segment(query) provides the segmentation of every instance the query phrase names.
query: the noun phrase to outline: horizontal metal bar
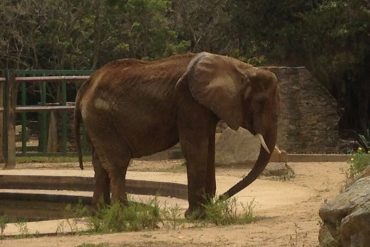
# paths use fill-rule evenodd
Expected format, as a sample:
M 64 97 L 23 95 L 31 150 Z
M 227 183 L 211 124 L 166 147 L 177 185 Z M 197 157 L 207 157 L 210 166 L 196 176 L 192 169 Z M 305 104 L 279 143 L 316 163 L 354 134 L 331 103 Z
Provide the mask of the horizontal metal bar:
M 51 81 L 70 80 L 86 80 L 91 76 L 32 76 L 30 77 L 15 77 L 15 80 L 18 81 L 22 81 L 26 82 L 28 81 L 32 82 L 37 81 Z
M 4 77 L 0 77 L 0 82 L 6 81 L 6 78 Z
M 64 110 L 72 110 L 76 107 L 72 106 L 18 106 L 20 107 L 16 107 L 16 112 L 28 112 L 43 111 L 47 111 Z
M 50 111 L 67 110 L 72 110 L 76 107 L 72 105 L 68 105 L 66 106 L 17 106 L 16 108 L 16 112 L 33 112 L 46 111 Z M 0 112 L 3 112 L 5 108 L 1 107 L 0 107 Z
M 94 71 L 90 70 L 15 70 L 14 73 L 19 76 L 60 76 L 81 75 L 89 75 Z

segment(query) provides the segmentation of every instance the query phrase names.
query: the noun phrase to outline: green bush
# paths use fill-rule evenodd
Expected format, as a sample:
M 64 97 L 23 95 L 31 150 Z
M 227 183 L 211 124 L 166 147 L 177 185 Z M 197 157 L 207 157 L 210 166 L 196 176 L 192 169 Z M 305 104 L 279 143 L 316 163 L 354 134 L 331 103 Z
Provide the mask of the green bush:
M 364 148 L 358 148 L 357 151 L 352 154 L 349 163 L 350 164 L 349 171 L 349 175 L 351 179 L 360 173 L 365 170 L 366 167 L 370 166 L 370 151 L 366 153 L 363 149 Z

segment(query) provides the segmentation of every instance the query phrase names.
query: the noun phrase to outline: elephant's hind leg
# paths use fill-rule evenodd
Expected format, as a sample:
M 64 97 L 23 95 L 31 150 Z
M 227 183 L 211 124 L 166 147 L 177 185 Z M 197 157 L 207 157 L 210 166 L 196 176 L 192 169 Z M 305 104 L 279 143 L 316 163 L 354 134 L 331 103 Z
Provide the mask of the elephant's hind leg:
M 110 181 L 110 187 L 112 195 L 111 199 L 112 203 L 121 202 L 119 203 L 127 204 L 127 198 L 125 184 L 125 180 L 127 168 L 130 160 L 130 154 L 129 150 L 122 141 L 120 142 L 117 137 L 111 137 L 109 146 L 101 146 L 95 150 L 98 152 L 99 158 L 104 157 L 101 159 L 102 165 L 108 176 Z
M 95 174 L 94 176 L 95 180 L 95 185 L 92 202 L 92 205 L 96 207 L 101 203 L 110 204 L 110 180 L 107 172 L 102 166 L 98 156 L 95 150 L 93 150 L 92 155 L 92 162 Z
M 120 202 L 126 204 L 127 200 L 125 185 L 125 178 L 128 165 L 131 158 L 131 153 L 129 147 L 121 136 L 117 132 L 112 123 L 102 118 L 98 124 L 91 126 L 87 125 L 90 138 L 100 162 L 102 169 L 98 169 L 99 173 L 103 169 L 99 182 L 97 179 L 97 186 L 102 187 L 101 190 L 106 192 L 108 187 L 106 177 L 108 176 L 110 184 L 111 198 L 111 203 Z

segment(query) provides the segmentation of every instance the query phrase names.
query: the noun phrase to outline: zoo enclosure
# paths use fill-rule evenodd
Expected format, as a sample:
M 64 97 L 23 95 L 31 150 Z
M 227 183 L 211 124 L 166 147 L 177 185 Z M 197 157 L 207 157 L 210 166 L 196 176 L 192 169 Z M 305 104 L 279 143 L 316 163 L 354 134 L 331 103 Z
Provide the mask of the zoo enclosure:
M 5 162 L 5 168 L 11 168 L 15 166 L 15 158 L 17 154 L 22 155 L 33 153 L 41 154 L 60 153 L 64 154 L 70 151 L 67 147 L 71 113 L 74 108 L 74 102 L 75 94 L 81 82 L 89 78 L 90 70 L 4 70 L 2 78 L 0 75 L 0 133 L 2 138 L 0 138 L 0 159 Z M 32 130 L 37 137 L 35 141 L 37 149 L 33 151 L 27 142 L 29 135 Z M 16 141 L 16 127 L 18 123 L 20 135 L 20 140 Z M 30 119 L 37 120 L 33 122 L 37 130 L 26 127 L 31 123 Z M 19 150 L 16 149 L 18 144 Z

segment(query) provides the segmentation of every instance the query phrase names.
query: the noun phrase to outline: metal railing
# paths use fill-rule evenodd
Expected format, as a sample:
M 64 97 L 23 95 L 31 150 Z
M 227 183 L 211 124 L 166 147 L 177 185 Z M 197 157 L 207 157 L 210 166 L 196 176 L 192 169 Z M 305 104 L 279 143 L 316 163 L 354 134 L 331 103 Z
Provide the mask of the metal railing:
M 15 157 L 17 153 L 16 146 L 16 124 L 20 122 L 21 130 L 21 146 L 19 154 L 26 154 L 30 152 L 27 145 L 28 130 L 27 127 L 29 118 L 26 114 L 33 114 L 34 119 L 37 114 L 38 136 L 38 147 L 36 152 L 41 153 L 49 153 L 48 144 L 52 140 L 50 139 L 51 133 L 56 133 L 56 125 L 60 127 L 60 132 L 57 132 L 59 138 L 57 151 L 63 153 L 67 152 L 68 133 L 71 122 L 67 115 L 74 109 L 74 98 L 80 82 L 89 78 L 90 70 L 5 70 L 0 78 L 0 108 L 0 127 L 3 138 L 0 147 L 0 159 L 4 160 L 7 168 L 15 167 Z M 32 99 L 38 98 L 36 103 L 29 103 L 29 95 L 33 95 Z M 70 103 L 67 100 L 67 94 L 72 99 Z M 58 121 L 55 119 L 58 114 Z

